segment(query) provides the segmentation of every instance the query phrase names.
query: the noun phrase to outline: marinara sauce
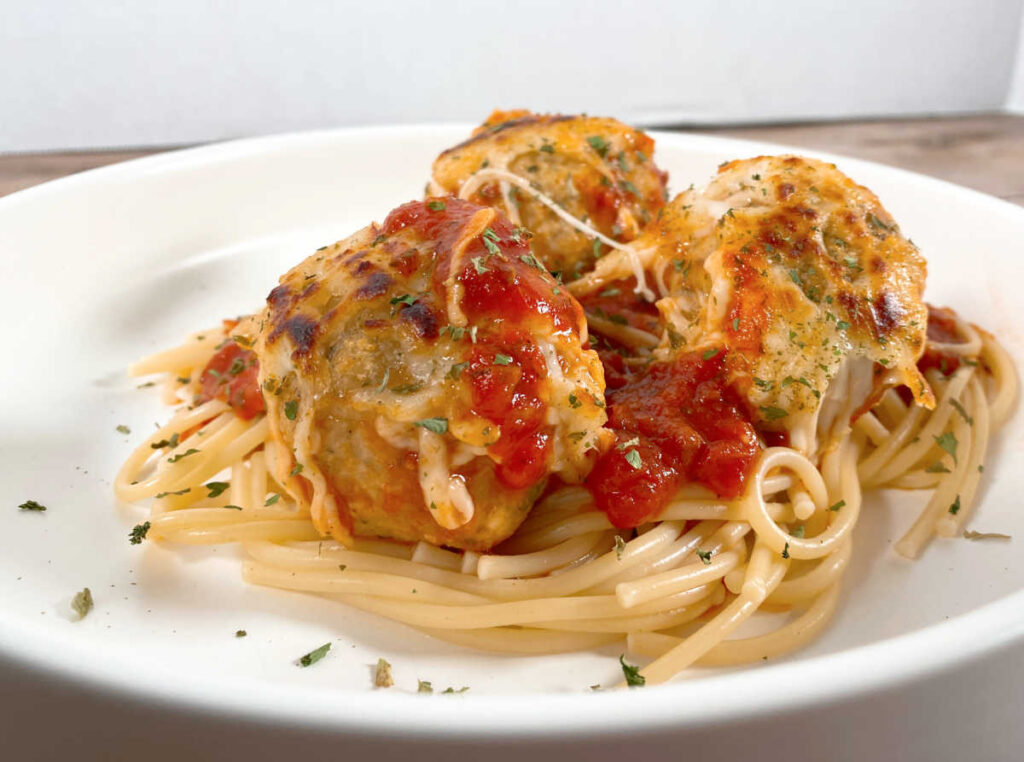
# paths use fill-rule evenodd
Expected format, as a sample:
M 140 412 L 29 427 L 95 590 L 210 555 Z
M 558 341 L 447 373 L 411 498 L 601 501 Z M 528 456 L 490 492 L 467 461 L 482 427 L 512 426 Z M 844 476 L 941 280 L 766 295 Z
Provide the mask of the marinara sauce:
M 531 252 L 528 242 L 529 233 L 488 209 L 449 197 L 408 203 L 394 210 L 383 223 L 382 232 L 385 236 L 410 227 L 436 243 L 432 285 L 442 302 L 446 298 L 448 280 L 454 266 L 457 273 L 455 280 L 463 289 L 459 305 L 471 325 L 477 326 L 473 342 L 459 374 L 468 388 L 472 412 L 494 423 L 494 441 L 487 447 L 497 463 L 496 477 L 509 488 L 520 489 L 539 482 L 548 471 L 553 452 L 553 427 L 546 422 L 547 406 L 540 397 L 547 369 L 535 337 L 551 337 L 564 332 L 577 332 L 585 319 L 578 303 L 558 285 Z
M 242 418 L 248 420 L 265 411 L 265 404 L 258 380 L 258 363 L 255 353 L 248 349 L 243 348 L 229 339 L 214 355 L 203 370 L 199 380 L 200 390 L 197 396 L 197 402 L 204 402 L 213 399 L 221 399 L 234 409 L 235 413 Z
M 709 353 L 688 352 L 679 355 L 671 362 L 651 364 L 644 373 L 607 393 L 609 426 L 616 434 L 616 444 L 601 455 L 586 482 L 599 508 L 607 514 L 614 527 L 630 528 L 656 518 L 683 484 L 693 482 L 706 486 L 723 498 L 740 495 L 762 444 L 738 393 L 726 383 L 724 352 Z

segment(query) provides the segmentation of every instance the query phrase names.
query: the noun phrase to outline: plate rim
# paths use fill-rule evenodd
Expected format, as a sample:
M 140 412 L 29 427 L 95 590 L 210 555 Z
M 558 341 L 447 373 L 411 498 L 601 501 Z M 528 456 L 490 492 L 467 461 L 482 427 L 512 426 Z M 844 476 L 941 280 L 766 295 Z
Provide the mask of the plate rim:
M 948 672 L 995 651 L 1024 644 L 1024 589 L 936 624 L 832 654 L 723 673 L 636 691 L 609 691 L 587 694 L 592 712 L 577 713 L 581 694 L 520 695 L 508 694 L 460 697 L 444 704 L 401 693 L 358 692 L 275 684 L 272 703 L 256 693 L 217 693 L 216 686 L 235 685 L 206 679 L 176 684 L 134 683 L 128 676 L 18 643 L 18 622 L 0 620 L 0 657 L 93 690 L 140 699 L 153 705 L 192 711 L 200 707 L 222 717 L 267 721 L 292 727 L 361 735 L 432 739 L 465 738 L 567 738 L 641 730 L 682 729 L 766 716 L 814 704 L 818 706 L 839 703 L 883 688 L 892 689 Z M 365 139 L 422 138 L 427 131 L 465 135 L 474 126 L 456 121 L 403 125 L 375 125 L 283 133 L 186 147 L 99 167 L 23 189 L 0 198 L 0 219 L 18 207 L 99 182 L 114 182 L 142 174 L 176 171 L 325 142 Z M 697 150 L 722 150 L 739 153 L 793 153 L 809 155 L 846 166 L 878 169 L 911 186 L 936 188 L 970 198 L 999 214 L 1024 219 L 1024 208 L 985 193 L 944 180 L 871 161 L 789 145 L 695 133 L 646 130 L 659 143 Z M 339 714 L 336 704 L 315 701 L 321 693 L 335 697 L 360 696 Z M 394 727 L 394 710 L 402 708 L 402 727 Z M 819 677 L 841 673 L 843 680 L 831 683 Z M 790 688 L 782 695 L 777 689 L 782 682 Z M 497 707 L 502 711 L 501 721 L 494 719 Z

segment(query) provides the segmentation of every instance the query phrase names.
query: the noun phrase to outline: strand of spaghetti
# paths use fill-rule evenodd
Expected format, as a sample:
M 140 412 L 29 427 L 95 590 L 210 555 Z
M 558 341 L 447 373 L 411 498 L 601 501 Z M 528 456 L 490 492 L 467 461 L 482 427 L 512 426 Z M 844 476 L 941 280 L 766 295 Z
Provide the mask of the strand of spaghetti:
M 952 317 L 956 330 L 965 340 L 961 342 L 942 342 L 929 340 L 929 346 L 937 350 L 940 354 L 967 357 L 977 357 L 982 350 L 982 338 L 979 331 L 953 311 Z
M 915 406 L 906 412 L 895 428 L 891 429 L 889 437 L 862 460 L 858 467 L 862 483 L 867 484 L 867 480 L 885 466 L 906 443 L 911 440 L 928 411 L 921 407 Z
M 626 635 L 631 632 L 657 631 L 682 626 L 692 622 L 702 615 L 713 605 L 712 596 L 706 596 L 696 603 L 660 613 L 644 615 L 636 615 L 602 619 L 577 619 L 570 621 L 537 622 L 535 626 L 556 630 L 616 633 Z M 720 586 L 716 589 L 721 590 Z
M 847 539 L 835 552 L 821 560 L 814 568 L 802 575 L 793 579 L 785 578 L 767 600 L 766 603 L 788 605 L 795 604 L 819 595 L 825 590 L 838 582 L 847 567 L 852 554 L 852 539 Z
M 243 578 L 256 584 L 279 588 L 350 596 L 359 595 L 381 599 L 386 598 L 417 606 L 430 606 L 442 610 L 475 611 L 491 604 L 487 598 L 423 580 L 414 580 L 402 575 L 354 570 L 350 569 L 339 570 L 307 571 L 300 574 L 250 561 L 243 565 Z
M 134 377 L 166 372 L 171 373 L 183 367 L 204 367 L 217 346 L 224 340 L 225 334 L 220 328 L 196 334 L 185 344 L 155 353 L 129 366 L 127 375 Z
M 713 534 L 723 526 L 720 522 L 704 521 L 692 527 L 672 543 L 666 546 L 658 553 L 649 555 L 643 562 L 623 568 L 591 587 L 584 589 L 586 593 L 614 594 L 619 584 L 648 576 L 654 570 L 664 570 L 672 568 L 691 556 L 701 545 L 709 541 Z
M 981 356 L 993 379 L 994 397 L 989 401 L 990 417 L 993 429 L 997 429 L 1007 420 L 1017 397 L 1019 380 L 1013 361 L 1004 347 L 987 331 L 979 330 L 983 337 Z
M 627 609 L 665 595 L 688 590 L 704 585 L 721 578 L 740 563 L 742 556 L 734 551 L 727 551 L 714 556 L 706 563 L 687 564 L 677 569 L 649 576 L 638 582 L 624 582 L 617 585 L 615 591 L 616 597 L 622 607 Z
M 591 650 L 621 640 L 621 635 L 617 633 L 604 633 L 557 631 L 518 627 L 514 628 L 496 628 L 476 630 L 461 630 L 421 628 L 422 632 L 437 639 L 457 645 L 483 651 L 512 654 L 531 655 L 554 654 Z
M 628 542 L 621 553 L 608 553 L 587 563 L 557 575 L 529 579 L 489 580 L 485 581 L 471 576 L 392 558 L 382 559 L 372 555 L 336 548 L 325 548 L 322 556 L 355 568 L 387 570 L 445 584 L 457 589 L 483 594 L 501 600 L 511 600 L 572 595 L 597 584 L 628 567 L 642 562 L 664 550 L 679 534 L 680 526 L 672 522 L 665 522 L 646 534 Z M 264 561 L 275 559 L 273 563 L 294 570 L 296 564 L 321 565 L 321 558 L 310 558 L 308 551 L 277 546 L 256 545 L 249 548 L 250 555 Z
M 886 486 L 892 488 L 906 490 L 917 490 L 934 489 L 938 484 L 941 479 L 940 473 L 930 473 L 921 469 L 916 469 L 889 481 Z
M 819 635 L 833 616 L 838 603 L 840 587 L 835 583 L 816 598 L 808 609 L 793 621 L 771 632 L 755 637 L 721 641 L 694 663 L 704 667 L 724 667 L 776 658 L 803 646 Z M 682 638 L 658 633 L 637 633 L 627 635 L 627 649 L 631 654 L 653 658 L 661 657 L 682 643 Z
M 231 465 L 230 492 L 230 500 L 231 504 L 247 509 L 254 507 L 253 497 L 250 493 L 248 476 L 244 461 L 240 460 Z M 265 499 L 265 496 L 260 498 L 261 502 Z
M 609 319 L 600 317 L 587 311 L 586 318 L 591 331 L 597 333 L 634 348 L 652 349 L 660 343 L 660 338 L 651 333 L 628 325 L 618 324 Z
M 189 411 L 181 411 L 136 448 L 123 463 L 115 478 L 114 485 L 115 493 L 120 499 L 131 502 L 155 495 L 160 489 L 154 489 L 139 480 L 141 472 L 154 454 L 160 451 L 152 446 L 164 440 L 170 440 L 175 434 L 180 435 L 191 428 L 228 410 L 229 406 L 218 400 L 212 400 Z
M 359 605 L 393 610 L 392 617 L 416 626 L 461 629 L 473 629 L 537 623 L 554 623 L 572 620 L 635 617 L 675 612 L 706 597 L 710 591 L 706 586 L 662 598 L 628 611 L 619 606 L 614 596 L 603 596 L 540 598 L 492 603 L 479 601 L 475 595 L 469 601 L 467 594 L 427 583 L 411 581 L 405 577 L 352 571 L 338 572 L 307 572 L 299 579 L 289 571 L 260 565 L 250 561 L 245 564 L 243 572 L 246 580 L 273 587 L 335 593 L 350 597 L 354 592 L 366 597 Z M 456 600 L 449 603 L 420 602 L 431 599 L 440 600 L 440 596 L 455 596 Z M 401 599 L 401 604 L 396 606 L 394 601 L 382 599 Z
M 970 447 L 966 455 L 965 477 L 959 489 L 959 508 L 954 514 L 948 511 L 940 515 L 935 525 L 935 532 L 938 536 L 947 537 L 960 536 L 973 512 L 974 501 L 989 440 L 990 428 L 990 419 L 988 406 L 980 383 L 975 376 L 968 387 L 965 408 L 970 419 L 967 424 L 973 428 Z
M 935 445 L 935 438 L 944 431 L 955 408 L 953 402 L 959 400 L 974 373 L 973 368 L 966 367 L 957 370 L 942 392 L 936 406 L 917 435 L 917 441 L 909 443 L 880 468 L 867 480 L 862 473 L 862 482 L 867 486 L 882 485 L 913 467 L 917 463 L 922 460 Z M 934 386 L 936 376 L 941 375 L 937 371 L 929 377 Z
M 952 472 L 944 476 L 925 507 L 910 528 L 896 544 L 895 549 L 903 557 L 913 559 L 918 558 L 934 534 L 936 523 L 943 514 L 951 510 L 960 510 L 959 504 L 954 502 L 954 497 L 958 494 L 965 479 L 968 466 L 969 457 L 961 457 L 956 461 Z M 958 443 L 958 450 L 968 453 L 971 446 L 971 433 L 969 424 L 958 415 L 953 422 L 953 434 Z
M 490 179 L 502 180 L 527 192 L 553 212 L 564 222 L 585 235 L 598 240 L 613 249 L 621 252 L 625 255 L 631 271 L 638 281 L 634 292 L 653 302 L 656 295 L 647 287 L 643 263 L 633 247 L 610 238 L 568 213 L 556 202 L 524 179 L 508 171 L 495 168 L 486 168 L 478 171 L 464 182 L 459 191 L 459 198 L 468 199 L 480 185 Z
M 605 513 L 596 510 L 572 516 L 543 529 L 521 535 L 514 536 L 502 546 L 503 552 L 511 554 L 534 552 L 541 549 L 545 549 L 571 538 L 595 532 L 614 529 Z
M 867 411 L 854 422 L 853 428 L 864 433 L 874 446 L 880 446 L 890 437 L 890 433 L 889 429 L 885 427 L 872 411 Z
M 477 562 L 477 576 L 482 580 L 490 579 L 539 576 L 570 564 L 588 554 L 602 537 L 603 532 L 595 532 L 572 538 L 543 551 L 512 556 L 482 555 Z
M 789 565 L 788 561 L 781 558 L 759 539 L 752 554 L 742 592 L 710 621 L 668 652 L 639 671 L 648 685 L 663 683 L 693 663 L 736 630 L 743 622 L 747 620 L 781 581 Z
M 850 501 L 841 511 L 836 512 L 837 517 L 822 534 L 812 537 L 797 537 L 782 529 L 770 516 L 759 490 L 751 490 L 749 494 L 747 519 L 758 535 L 758 541 L 764 543 L 778 553 L 786 552 L 795 559 L 808 560 L 828 555 L 835 550 L 853 528 L 859 514 L 859 499 Z M 758 462 L 755 473 L 759 477 L 772 468 L 785 467 L 797 473 L 817 507 L 822 510 L 827 505 L 828 495 L 821 473 L 807 458 L 793 450 L 785 448 L 769 448 L 763 452 Z M 856 454 L 843 443 L 837 449 L 826 454 L 824 460 L 841 456 L 852 461 Z
M 727 503 L 710 503 L 703 501 L 675 500 L 658 516 L 659 520 L 700 520 L 743 521 L 745 508 L 740 501 L 731 501 Z M 792 522 L 796 518 L 793 508 L 789 504 L 778 502 L 766 502 L 767 510 L 774 521 Z M 762 488 L 762 495 L 768 492 Z
M 159 522 L 166 516 L 175 516 L 174 512 L 151 520 L 150 532 L 157 539 L 193 544 L 221 544 L 262 540 L 301 541 L 310 540 L 320 536 L 307 519 L 294 519 L 266 521 L 226 522 L 219 526 L 207 524 L 165 529 L 159 526 Z
M 181 461 L 182 467 L 166 473 L 167 491 L 173 491 L 205 482 L 264 443 L 269 433 L 269 424 L 265 415 L 250 422 L 237 419 L 210 437 L 209 441 L 202 443 L 210 449 L 205 453 L 201 450 L 196 455 L 200 456 L 191 461 Z
M 268 499 L 268 474 L 265 461 L 264 451 L 257 450 L 251 454 L 248 461 L 249 465 L 249 492 L 254 503 L 254 507 L 265 505 Z

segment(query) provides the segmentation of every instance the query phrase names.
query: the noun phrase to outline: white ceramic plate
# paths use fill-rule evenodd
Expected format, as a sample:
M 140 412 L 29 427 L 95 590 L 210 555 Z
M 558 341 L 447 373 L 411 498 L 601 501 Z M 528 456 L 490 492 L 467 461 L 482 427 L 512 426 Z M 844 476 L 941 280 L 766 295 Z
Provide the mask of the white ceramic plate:
M 280 274 L 319 246 L 343 237 L 421 193 L 434 155 L 469 132 L 467 125 L 333 131 L 251 140 L 171 153 L 78 175 L 0 199 L 0 253 L 4 287 L 0 318 L 6 337 L 2 379 L 6 403 L 0 433 L 0 655 L 8 675 L 45 674 L 55 690 L 82 691 L 80 701 L 123 698 L 166 715 L 199 711 L 207 721 L 361 737 L 371 745 L 384 736 L 427 739 L 439 749 L 451 739 L 517 739 L 542 746 L 569 737 L 688 738 L 722 725 L 748 728 L 770 716 L 807 718 L 812 709 L 907 691 L 1004 652 L 1009 675 L 1024 679 L 1024 511 L 1024 436 L 1018 416 L 1001 434 L 988 463 L 974 529 L 1014 534 L 1012 543 L 937 540 L 916 564 L 897 558 L 891 546 L 914 517 L 919 495 L 871 494 L 856 533 L 856 551 L 837 616 L 823 638 L 786 660 L 725 673 L 692 671 L 672 686 L 592 695 L 587 686 L 620 680 L 616 648 L 581 655 L 526 658 L 483 655 L 438 643 L 409 629 L 312 596 L 244 586 L 233 548 L 173 548 L 128 544 L 128 532 L 143 514 L 114 500 L 109 485 L 120 462 L 144 432 L 168 415 L 156 398 L 123 375 L 126 364 L 221 319 L 257 308 Z M 962 188 L 868 163 L 839 158 L 840 168 L 875 191 L 929 259 L 928 300 L 949 305 L 999 335 L 1019 361 L 1024 352 L 1020 319 L 1024 210 Z M 670 172 L 672 189 L 703 183 L 722 160 L 781 151 L 775 146 L 676 134 L 657 134 L 657 162 Z M 393 663 L 397 686 L 389 691 L 371 690 L 371 667 L 379 656 Z M 68 600 L 85 585 L 92 589 L 97 607 L 83 622 L 72 621 Z M 417 680 L 472 689 L 462 696 L 415 696 Z M 334 650 L 313 669 L 296 669 L 295 658 L 329 640 Z M 28 498 L 49 506 L 44 514 L 16 510 Z

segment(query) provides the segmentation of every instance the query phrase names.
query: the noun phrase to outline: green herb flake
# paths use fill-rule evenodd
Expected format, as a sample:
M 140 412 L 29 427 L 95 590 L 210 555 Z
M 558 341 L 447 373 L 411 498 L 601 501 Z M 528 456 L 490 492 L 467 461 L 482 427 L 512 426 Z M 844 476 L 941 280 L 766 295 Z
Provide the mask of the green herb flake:
M 789 551 L 789 544 L 787 541 L 781 555 L 783 557 L 782 558 L 786 559 L 790 558 Z
M 19 505 L 18 508 L 23 511 L 40 512 L 45 512 L 48 508 L 34 500 L 27 500 L 27 501 Z
M 435 417 L 424 419 L 414 422 L 414 426 L 419 427 L 440 435 L 447 433 L 448 429 L 448 419 L 443 417 Z
M 284 408 L 285 417 L 289 420 L 295 421 L 298 409 L 298 400 L 290 400 L 285 403 Z
M 703 551 L 699 549 L 696 550 L 696 554 L 704 565 L 710 565 L 713 553 L 712 551 Z
M 374 686 L 380 688 L 385 688 L 392 687 L 394 683 L 391 664 L 386 660 L 379 657 L 375 671 Z
M 328 642 L 321 646 L 300 657 L 297 664 L 302 667 L 308 667 L 324 658 L 331 649 L 331 643 Z
M 236 630 L 235 635 L 236 638 L 242 638 L 247 636 L 247 630 L 243 630 L 239 629 L 241 630 Z
M 950 403 L 954 408 L 969 425 L 973 426 L 974 421 L 972 416 L 969 415 L 961 403 L 957 400 L 951 398 Z
M 597 152 L 602 158 L 605 158 L 608 152 L 610 145 L 608 141 L 603 137 L 599 135 L 588 136 L 586 139 L 591 148 Z
M 158 499 L 173 495 L 176 496 L 180 496 L 190 492 L 192 488 L 183 488 L 182 490 L 174 491 L 167 491 L 158 493 L 154 496 Z
M 718 354 L 720 350 L 717 348 L 713 348 L 705 351 L 702 356 L 703 360 L 708 360 L 712 358 Z
M 637 450 L 633 449 L 626 453 L 625 458 L 629 465 L 636 470 L 640 470 L 643 464 L 641 456 Z
M 577 409 L 583 406 L 581 402 L 575 394 L 570 394 L 568 397 L 569 406 L 573 409 Z
M 131 429 L 126 425 L 121 424 L 116 426 L 116 431 L 124 435 L 131 435 Z
M 501 251 L 496 242 L 485 235 L 482 238 L 484 244 L 488 251 L 492 255 L 499 255 Z M 474 258 L 474 265 L 476 265 L 475 260 L 480 258 Z M 481 272 L 478 266 L 477 271 Z
M 410 306 L 414 304 L 416 300 L 416 298 L 408 294 L 404 294 L 397 297 L 393 297 L 388 301 L 392 305 L 403 305 Z
M 304 468 L 303 464 L 297 462 L 293 467 L 289 473 L 289 476 L 293 477 L 301 474 Z
M 614 542 L 614 547 L 616 555 L 617 560 L 622 560 L 622 555 L 626 547 L 626 543 L 624 539 L 619 535 L 615 535 Z
M 950 506 L 948 510 L 949 514 L 955 515 L 959 513 L 961 506 L 961 501 L 959 493 L 953 502 Z
M 950 454 L 955 464 L 957 461 L 957 454 L 958 440 L 952 432 L 947 432 L 941 435 L 933 437 L 936 443 L 941 449 Z
M 780 408 L 773 406 L 761 406 L 759 409 L 765 419 L 771 421 L 778 420 L 787 416 L 788 412 Z
M 508 365 L 512 363 L 512 357 L 501 353 L 496 353 L 494 360 L 494 365 Z
M 78 616 L 78 620 L 84 619 L 94 607 L 94 601 L 90 589 L 86 587 L 74 595 L 71 601 L 71 608 L 75 611 Z
M 791 536 L 797 538 L 803 538 L 805 534 L 805 525 L 800 525 L 792 530 L 790 533 Z
M 963 538 L 970 540 L 1010 540 L 1012 539 L 1011 535 L 997 532 L 979 532 L 971 530 L 967 530 L 963 532 Z
M 208 490 L 207 498 L 216 498 L 230 487 L 230 482 L 222 482 L 212 481 L 204 485 Z
M 640 667 L 626 663 L 624 659 L 624 654 L 621 654 L 619 661 L 627 684 L 630 688 L 637 687 L 641 687 L 646 684 L 646 680 L 644 676 L 640 674 Z
M 175 463 L 182 459 L 191 455 L 196 454 L 200 452 L 200 450 L 193 448 L 188 448 L 185 452 L 171 457 L 167 459 L 167 463 Z
M 147 521 L 134 526 L 129 536 L 130 544 L 135 545 L 141 544 L 141 543 L 146 537 L 150 528 L 151 522 Z
M 461 377 L 461 373 L 468 367 L 469 363 L 467 362 L 460 362 L 452 365 L 447 374 L 447 378 L 453 380 L 457 380 Z
M 949 469 L 940 461 L 936 461 L 928 465 L 925 469 L 924 469 L 926 473 L 950 473 L 950 469 Z
M 417 693 L 422 693 L 433 694 L 433 687 L 431 681 L 418 680 Z
M 276 493 L 267 498 L 265 501 L 264 506 L 267 507 L 271 506 L 277 503 L 280 499 L 281 495 Z
M 461 694 L 466 693 L 470 689 L 467 685 L 457 689 L 451 686 L 442 691 L 442 694 Z
M 833 512 L 837 512 L 846 505 L 845 500 L 841 500 L 829 506 L 828 510 Z
M 176 447 L 179 442 L 179 433 L 175 432 L 170 439 L 161 440 L 150 445 L 152 449 L 172 448 Z
M 437 200 L 427 201 L 426 206 L 430 211 L 443 211 L 446 209 L 446 205 L 444 201 Z
M 481 274 L 489 272 L 489 268 L 484 265 L 482 256 L 471 257 L 471 262 L 477 274 Z M 490 246 L 494 246 L 493 242 Z

